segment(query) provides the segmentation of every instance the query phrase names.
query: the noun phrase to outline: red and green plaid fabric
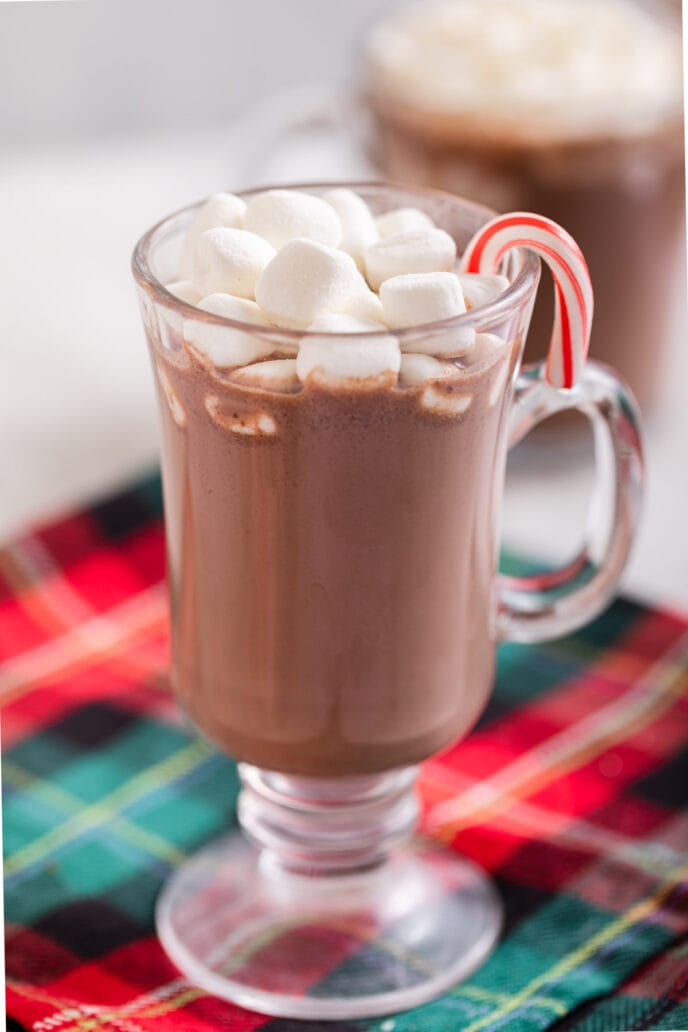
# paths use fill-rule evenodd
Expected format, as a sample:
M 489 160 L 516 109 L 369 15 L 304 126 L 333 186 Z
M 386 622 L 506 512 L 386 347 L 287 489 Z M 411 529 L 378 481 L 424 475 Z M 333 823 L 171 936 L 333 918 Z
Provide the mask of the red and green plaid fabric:
M 237 781 L 234 766 L 184 726 L 167 691 L 166 607 L 159 487 L 155 481 L 21 539 L 0 551 L 0 632 L 4 813 L 7 997 L 9 1029 L 134 1032 L 325 1028 L 329 1030 L 508 1032 L 688 1028 L 688 622 L 623 599 L 582 633 L 550 645 L 502 647 L 495 694 L 478 728 L 466 741 L 426 764 L 421 778 L 426 830 L 491 870 L 505 900 L 508 922 L 499 948 L 472 978 L 436 1002 L 392 1018 L 321 1025 L 266 1018 L 212 998 L 184 980 L 162 952 L 153 928 L 153 904 L 162 883 L 178 863 L 233 822 Z

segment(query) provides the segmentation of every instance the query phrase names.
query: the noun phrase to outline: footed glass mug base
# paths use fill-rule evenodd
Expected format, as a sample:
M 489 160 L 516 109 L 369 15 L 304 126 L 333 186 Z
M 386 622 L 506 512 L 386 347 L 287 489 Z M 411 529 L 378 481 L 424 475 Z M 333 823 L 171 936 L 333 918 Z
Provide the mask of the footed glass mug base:
M 352 1019 L 393 1013 L 428 1001 L 471 974 L 482 963 L 496 942 L 502 923 L 502 905 L 491 881 L 475 866 L 452 852 L 413 838 L 398 846 L 413 828 L 416 817 L 415 770 L 396 771 L 379 776 L 312 783 L 241 766 L 243 788 L 239 805 L 240 820 L 255 846 L 238 831 L 206 847 L 181 866 L 166 885 L 157 905 L 157 930 L 165 951 L 190 981 L 217 996 L 266 1014 L 303 1019 Z

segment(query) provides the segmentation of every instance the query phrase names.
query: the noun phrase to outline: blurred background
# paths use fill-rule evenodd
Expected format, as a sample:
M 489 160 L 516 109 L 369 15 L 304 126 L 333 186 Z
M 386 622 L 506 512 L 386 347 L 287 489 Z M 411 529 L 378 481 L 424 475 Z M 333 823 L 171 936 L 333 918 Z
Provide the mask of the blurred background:
M 643 4 L 658 32 L 643 33 L 641 61 L 633 32 L 617 33 L 614 23 L 635 0 L 599 0 L 612 50 L 606 53 L 599 33 L 584 32 L 565 45 L 545 18 L 543 1 L 497 0 L 489 34 L 458 22 L 446 3 L 426 32 L 392 0 L 252 0 L 251 5 L 224 0 L 58 0 L 0 3 L 0 278 L 4 374 L 0 379 L 0 540 L 122 486 L 156 466 L 158 413 L 129 268 L 130 253 L 138 236 L 164 214 L 208 193 L 279 180 L 394 176 L 465 193 L 501 208 L 535 208 L 564 222 L 584 246 L 597 284 L 600 338 L 593 341 L 593 354 L 621 366 L 644 402 L 647 430 L 649 487 L 643 529 L 624 583 L 628 592 L 688 611 L 688 403 L 688 364 L 684 227 L 683 132 L 680 114 L 681 70 L 661 48 L 676 46 L 680 5 L 669 0 Z M 578 425 L 568 425 L 540 435 L 510 462 L 504 521 L 504 540 L 513 549 L 550 561 L 570 554 L 578 541 L 590 484 L 589 441 Z M 548 312 L 544 301 L 533 330 L 532 355 L 544 358 Z M 392 19 L 384 33 L 370 30 L 381 18 Z M 547 68 L 525 57 L 548 52 Z M 628 68 L 641 69 L 629 86 Z M 484 13 L 494 0 L 479 0 Z

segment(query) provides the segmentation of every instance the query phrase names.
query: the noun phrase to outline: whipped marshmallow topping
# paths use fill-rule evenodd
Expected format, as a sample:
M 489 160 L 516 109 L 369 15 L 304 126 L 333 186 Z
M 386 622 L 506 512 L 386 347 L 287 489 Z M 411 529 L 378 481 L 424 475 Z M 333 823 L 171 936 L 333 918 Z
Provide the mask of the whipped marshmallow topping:
M 428 3 L 414 3 L 395 11 L 370 31 L 366 49 L 373 89 L 394 103 L 447 118 L 454 116 L 465 132 L 472 126 L 478 136 L 504 130 L 514 139 L 560 138 L 634 134 L 644 132 L 681 110 L 681 36 L 630 0 L 432 0 Z
M 495 299 L 509 284 L 505 278 L 456 273 L 456 242 L 419 208 L 400 208 L 374 215 L 362 197 L 346 187 L 317 196 L 298 191 L 271 190 L 256 194 L 247 204 L 230 194 L 215 194 L 199 211 L 182 245 L 182 264 L 190 271 L 166 287 L 175 296 L 201 310 L 242 325 L 238 326 L 188 317 L 183 324 L 184 341 L 197 359 L 228 374 L 232 382 L 248 389 L 291 393 L 310 383 L 328 388 L 413 387 L 461 375 L 461 363 L 473 350 L 477 332 L 470 326 L 452 326 L 451 319 Z M 243 435 L 271 433 L 260 421 L 229 418 L 212 401 L 207 407 L 214 420 Z M 459 415 L 465 402 L 447 398 L 446 389 L 436 398 L 430 392 L 422 405 Z M 286 343 L 273 331 L 281 328 L 299 333 Z M 428 333 L 427 324 L 448 321 L 442 332 Z M 489 360 L 483 336 L 484 361 Z

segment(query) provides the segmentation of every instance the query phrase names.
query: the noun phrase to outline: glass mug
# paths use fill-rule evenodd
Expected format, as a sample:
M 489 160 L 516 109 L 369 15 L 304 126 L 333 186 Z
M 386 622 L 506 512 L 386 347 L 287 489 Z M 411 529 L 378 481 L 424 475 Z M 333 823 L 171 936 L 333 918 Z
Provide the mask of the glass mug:
M 351 390 L 287 378 L 274 390 L 208 364 L 188 343 L 193 329 L 261 343 L 265 359 L 295 355 L 304 332 L 243 324 L 191 308 L 161 285 L 175 278 L 182 238 L 198 208 L 196 204 L 160 222 L 137 244 L 133 266 L 158 392 L 162 424 L 162 461 L 171 616 L 173 688 L 181 706 L 203 733 L 239 761 L 241 829 L 182 863 L 163 890 L 157 909 L 157 929 L 166 951 L 189 978 L 212 993 L 265 1013 L 297 1018 L 342 1019 L 389 1013 L 427 1001 L 473 971 L 493 948 L 501 925 L 501 904 L 486 875 L 460 856 L 411 837 L 419 813 L 414 788 L 418 764 L 467 733 L 484 709 L 492 689 L 495 647 L 501 641 L 535 642 L 569 633 L 598 613 L 611 597 L 635 534 L 642 484 L 641 442 L 634 402 L 613 371 L 589 362 L 577 387 L 560 391 L 545 383 L 542 365 L 519 369 L 539 277 L 539 259 L 517 250 L 503 264 L 510 288 L 495 302 L 426 328 L 396 330 L 403 352 L 437 356 L 454 367 L 444 380 L 418 382 L 413 377 Z M 544 418 L 573 407 L 591 420 L 596 440 L 597 486 L 583 546 L 575 561 L 548 575 L 511 579 L 497 573 L 498 531 L 507 450 Z M 375 213 L 403 206 L 419 207 L 455 238 L 459 252 L 493 213 L 449 194 L 382 185 L 355 185 Z M 462 359 L 447 359 L 454 341 L 478 332 L 473 350 Z

